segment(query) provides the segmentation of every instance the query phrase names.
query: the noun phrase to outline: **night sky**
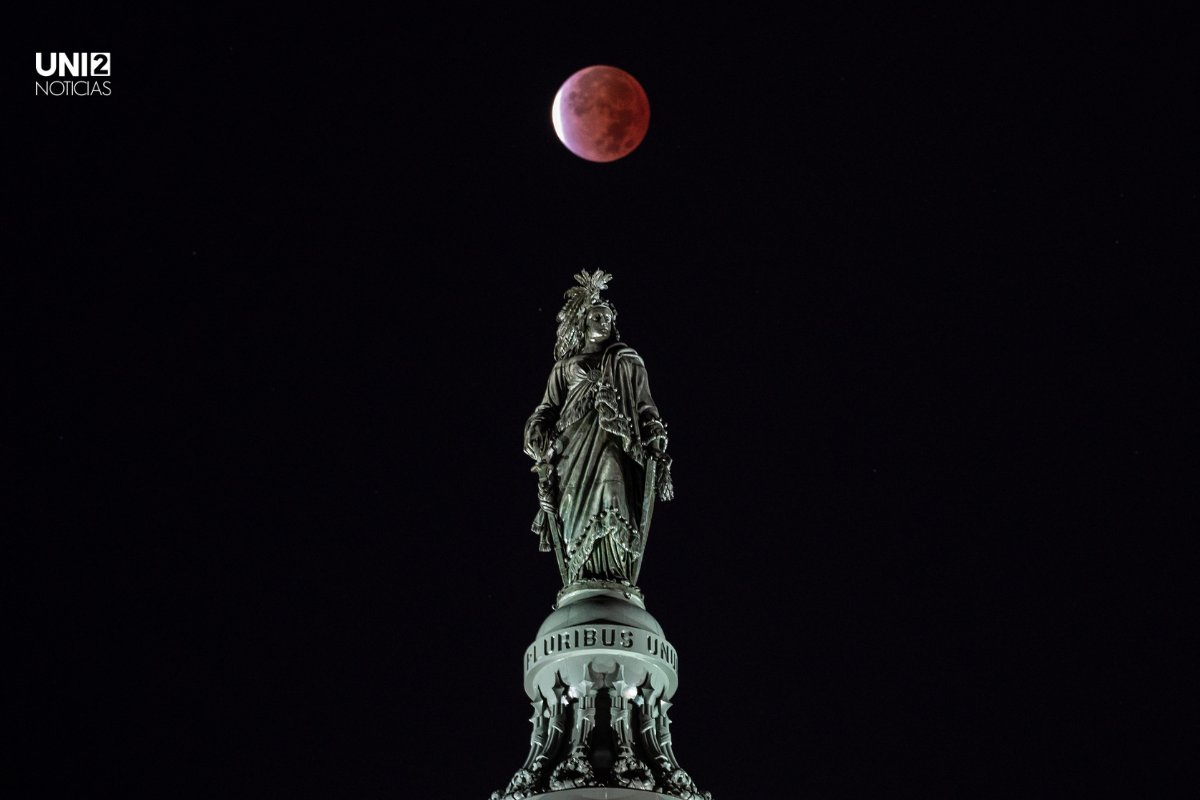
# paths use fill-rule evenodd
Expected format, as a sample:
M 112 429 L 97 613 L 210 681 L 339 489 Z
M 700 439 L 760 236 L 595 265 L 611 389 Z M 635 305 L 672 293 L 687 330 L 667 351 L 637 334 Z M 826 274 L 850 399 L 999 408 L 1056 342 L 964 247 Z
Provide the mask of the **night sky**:
M 578 270 L 608 270 L 622 338 L 641 353 L 670 436 L 676 499 L 657 508 L 640 586 L 681 660 L 672 731 L 681 763 L 714 798 L 1089 797 L 1118 785 L 1160 789 L 1195 751 L 1168 726 L 1195 719 L 1195 675 L 1183 654 L 1197 627 L 1194 566 L 1177 549 L 1196 536 L 1194 277 L 1199 249 L 1195 41 L 1183 19 L 1142 9 L 1069 16 L 850 8 L 657 16 L 639 7 L 476 11 L 430 4 L 428 13 L 287 7 L 217 15 L 191 7 L 123 17 L 110 9 L 13 21 L 3 81 L 9 189 L 19 201 L 1 247 L 13 360 L 4 388 L 10 591 L 16 761 L 41 787 L 29 797 L 277 798 L 487 798 L 524 760 L 529 734 L 520 662 L 561 584 L 528 528 L 538 507 L 521 428 L 545 389 L 561 298 Z M 569 74 L 596 63 L 634 74 L 651 100 L 650 132 L 635 153 L 607 165 L 568 153 L 550 127 L 550 101 Z M 30 97 L 31 55 L 59 50 L 112 52 L 111 96 Z

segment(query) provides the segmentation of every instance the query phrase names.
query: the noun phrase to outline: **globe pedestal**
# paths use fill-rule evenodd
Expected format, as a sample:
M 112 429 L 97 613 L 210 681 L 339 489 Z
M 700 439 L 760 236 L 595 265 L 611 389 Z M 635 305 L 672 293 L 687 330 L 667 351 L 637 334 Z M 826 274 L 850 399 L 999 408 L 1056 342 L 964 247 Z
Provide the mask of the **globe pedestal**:
M 643 608 L 640 595 L 595 589 L 564 596 L 524 654 L 524 686 L 533 708 L 529 754 L 504 791 L 493 792 L 492 800 L 655 800 L 660 799 L 711 800 L 709 793 L 700 791 L 678 763 L 672 748 L 668 710 L 678 685 L 676 652 L 666 639 L 658 622 Z

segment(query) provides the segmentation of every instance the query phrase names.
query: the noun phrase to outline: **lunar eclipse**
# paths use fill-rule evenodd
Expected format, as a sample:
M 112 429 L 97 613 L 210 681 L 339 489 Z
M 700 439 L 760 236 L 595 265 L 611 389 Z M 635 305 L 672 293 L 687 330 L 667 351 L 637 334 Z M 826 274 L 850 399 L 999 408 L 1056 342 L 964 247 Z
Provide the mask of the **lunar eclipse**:
M 628 73 L 615 67 L 598 65 L 581 69 L 569 77 L 561 86 L 554 99 L 551 115 L 556 135 L 573 154 L 594 162 L 610 162 L 629 154 L 640 144 L 647 131 L 650 113 L 648 99 L 641 85 Z

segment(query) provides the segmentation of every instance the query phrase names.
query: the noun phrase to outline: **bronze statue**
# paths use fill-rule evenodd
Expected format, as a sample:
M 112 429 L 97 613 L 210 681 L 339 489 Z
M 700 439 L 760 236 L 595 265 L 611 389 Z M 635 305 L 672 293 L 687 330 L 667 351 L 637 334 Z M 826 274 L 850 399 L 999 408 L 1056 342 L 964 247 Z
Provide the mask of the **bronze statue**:
M 590 798 L 713 800 L 710 793 L 699 789 L 674 754 L 669 713 L 678 684 L 678 654 L 646 606 L 637 584 L 655 501 L 672 499 L 666 430 L 650 393 L 644 361 L 621 340 L 615 328 L 616 308 L 599 296 L 612 277 L 599 270 L 579 273 L 561 311 L 553 366 L 544 397 L 525 425 L 525 452 L 535 460 L 540 508 L 532 526 L 543 551 L 555 552 L 564 587 L 523 658 L 524 688 L 533 706 L 528 756 L 503 790 L 492 793 L 491 800 L 530 800 Z
M 541 551 L 555 551 L 564 586 L 609 586 L 634 593 L 656 497 L 664 502 L 672 498 L 666 428 L 650 394 L 645 364 L 635 350 L 620 341 L 614 325 L 617 313 L 612 303 L 599 297 L 613 276 L 596 269 L 594 275 L 582 272 L 574 278 L 581 284 L 565 292 L 566 303 L 557 316 L 559 325 L 552 369 L 545 394 L 524 427 L 524 451 L 537 462 L 533 469 L 539 476 L 539 510 L 532 527 L 540 539 Z

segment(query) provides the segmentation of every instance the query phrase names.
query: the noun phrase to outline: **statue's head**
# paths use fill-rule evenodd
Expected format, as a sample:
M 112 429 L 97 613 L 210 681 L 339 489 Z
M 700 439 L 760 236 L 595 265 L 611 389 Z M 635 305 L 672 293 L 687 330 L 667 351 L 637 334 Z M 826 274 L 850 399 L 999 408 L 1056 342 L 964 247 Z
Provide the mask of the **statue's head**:
M 584 315 L 585 338 L 588 342 L 601 343 L 609 339 L 613 331 L 613 322 L 616 314 L 608 304 L 603 302 L 590 307 Z
M 581 285 L 569 289 L 565 294 L 567 302 L 556 318 L 559 323 L 558 336 L 554 349 L 554 360 L 560 360 L 576 354 L 591 342 L 597 344 L 610 340 L 615 341 L 620 338 L 615 326 L 617 312 L 612 303 L 600 298 L 600 291 L 607 288 L 607 283 L 613 277 L 599 269 L 593 275 L 584 271 L 574 277 Z

